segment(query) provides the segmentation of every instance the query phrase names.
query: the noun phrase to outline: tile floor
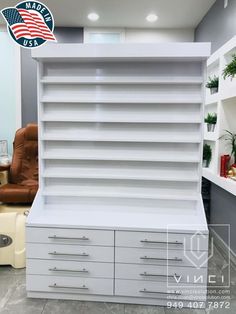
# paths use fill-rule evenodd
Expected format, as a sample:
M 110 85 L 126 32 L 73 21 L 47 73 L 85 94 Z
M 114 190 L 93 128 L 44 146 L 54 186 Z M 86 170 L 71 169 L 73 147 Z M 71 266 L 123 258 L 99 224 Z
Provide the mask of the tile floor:
M 220 313 L 229 314 L 236 314 L 236 269 L 231 265 L 231 270 L 230 309 L 211 309 L 201 310 L 179 309 L 171 309 L 155 306 L 145 306 L 90 302 L 70 301 L 56 300 L 34 299 L 26 299 L 25 282 L 25 269 L 17 270 L 7 266 L 0 266 L 0 313 L 3 314 L 60 314 L 169 314 L 173 313 L 188 314 L 216 314 Z M 223 273 L 226 274 L 227 264 L 223 257 L 217 249 L 215 249 L 214 258 L 209 261 L 209 269 L 211 272 L 219 275 Z

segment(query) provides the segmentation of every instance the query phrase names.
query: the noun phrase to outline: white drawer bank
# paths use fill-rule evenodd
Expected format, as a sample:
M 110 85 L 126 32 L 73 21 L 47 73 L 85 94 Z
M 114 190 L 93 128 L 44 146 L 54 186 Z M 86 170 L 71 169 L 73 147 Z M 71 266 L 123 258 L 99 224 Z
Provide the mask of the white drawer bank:
M 210 55 L 210 45 L 206 43 L 170 43 L 166 44 L 106 44 L 102 45 L 86 44 L 47 44 L 31 52 L 38 65 L 39 190 L 27 220 L 27 297 L 68 299 L 162 305 L 166 305 L 170 302 L 182 302 L 183 306 L 191 307 L 194 302 L 204 302 L 206 298 L 207 272 L 208 232 L 201 196 L 201 175 L 203 120 L 203 96 L 205 60 Z

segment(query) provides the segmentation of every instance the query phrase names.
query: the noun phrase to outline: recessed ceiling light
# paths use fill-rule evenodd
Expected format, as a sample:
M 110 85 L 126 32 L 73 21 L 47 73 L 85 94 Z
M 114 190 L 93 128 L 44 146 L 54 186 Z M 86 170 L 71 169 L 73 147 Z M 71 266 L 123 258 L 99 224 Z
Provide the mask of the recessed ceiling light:
M 99 15 L 98 14 L 93 12 L 94 13 L 89 13 L 88 15 L 88 19 L 92 21 L 97 21 L 99 19 Z
M 148 16 L 147 14 L 146 20 L 149 22 L 153 22 L 157 21 L 158 17 L 156 14 L 149 14 Z

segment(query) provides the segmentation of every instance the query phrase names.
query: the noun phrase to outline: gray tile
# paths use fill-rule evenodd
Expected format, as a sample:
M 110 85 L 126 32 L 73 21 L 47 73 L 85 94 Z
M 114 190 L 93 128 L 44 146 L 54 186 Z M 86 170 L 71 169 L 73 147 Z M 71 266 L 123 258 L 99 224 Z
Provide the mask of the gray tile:
M 44 309 L 43 314 L 50 314 L 54 313 L 61 314 L 124 314 L 124 305 L 122 304 L 111 303 L 95 302 L 70 301 L 68 300 L 48 300 L 46 304 Z
M 130 305 L 126 304 L 125 307 L 125 314 L 165 314 L 164 308 L 162 307 L 156 306 L 152 306 L 134 305 Z
M 0 313 L 3 314 L 15 314 L 13 313 L 22 314 L 41 314 L 46 303 L 46 300 L 38 299 L 30 299 L 26 297 L 26 293 L 25 276 L 18 276 L 4 277 L 4 276 L 0 279 L 5 278 L 16 278 L 17 280 L 15 283 L 15 289 L 12 289 L 9 296 L 6 301 L 0 309 Z
M 67 300 L 48 300 L 44 308 L 43 313 L 44 314 L 50 314 L 54 313 L 61 314 L 76 314 L 80 313 L 79 314 L 84 313 L 82 312 L 83 302 Z
M 3 276 L 8 275 L 6 276 L 12 275 L 16 276 L 17 275 L 25 275 L 26 269 L 24 268 L 20 269 L 16 269 L 11 266 L 0 266 L 0 279 Z
M 22 276 L 9 276 L 5 275 L 0 277 L 0 313 L 5 306 L 8 301 L 9 300 L 19 284 L 20 284 L 20 281 L 23 280 Z

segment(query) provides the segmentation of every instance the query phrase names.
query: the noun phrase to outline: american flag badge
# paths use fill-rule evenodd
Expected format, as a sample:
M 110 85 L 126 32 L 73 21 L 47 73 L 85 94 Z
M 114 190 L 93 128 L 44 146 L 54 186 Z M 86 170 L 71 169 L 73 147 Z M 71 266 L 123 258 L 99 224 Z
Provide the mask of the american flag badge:
M 8 25 L 8 30 L 10 35 L 15 42 L 25 48 L 36 48 L 48 41 L 56 42 L 56 39 L 53 33 L 54 27 L 54 21 L 53 16 L 50 10 L 45 5 L 40 2 L 32 1 L 25 1 L 18 4 L 14 7 L 9 7 L 2 10 L 1 12 Z

